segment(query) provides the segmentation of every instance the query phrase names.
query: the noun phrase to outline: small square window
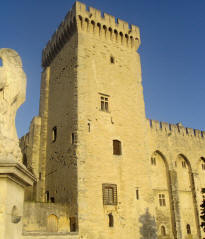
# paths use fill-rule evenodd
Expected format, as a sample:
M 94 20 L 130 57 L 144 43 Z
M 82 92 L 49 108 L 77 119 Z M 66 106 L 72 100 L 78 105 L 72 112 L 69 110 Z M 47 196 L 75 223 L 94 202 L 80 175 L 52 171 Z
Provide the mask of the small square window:
M 159 194 L 159 205 L 162 206 L 166 206 L 165 195 L 166 194 Z

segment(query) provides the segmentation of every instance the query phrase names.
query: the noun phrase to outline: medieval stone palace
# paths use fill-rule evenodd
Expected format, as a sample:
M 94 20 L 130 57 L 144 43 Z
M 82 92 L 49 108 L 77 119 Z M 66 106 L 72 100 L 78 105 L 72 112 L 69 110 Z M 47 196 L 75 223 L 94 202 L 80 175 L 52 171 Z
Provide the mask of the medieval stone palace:
M 88 11 L 84 3 L 76 2 L 42 51 L 42 72 L 39 115 L 33 118 L 29 132 L 19 140 L 22 153 L 22 161 L 15 164 L 9 161 L 7 164 L 21 171 L 18 175 L 15 170 L 10 170 L 6 178 L 5 185 L 9 184 L 10 195 L 14 198 L 11 202 L 8 196 L 4 203 L 0 200 L 0 219 L 7 230 L 2 239 L 102 239 L 197 239 L 205 237 L 200 227 L 200 207 L 205 189 L 205 132 L 185 127 L 181 124 L 172 124 L 146 119 L 141 72 L 140 57 L 137 51 L 140 45 L 140 35 L 139 28 L 105 13 L 103 17 L 101 12 L 91 7 Z M 1 216 L 2 210 L 1 205 L 8 205 L 5 218 Z M 24 173 L 27 178 L 18 182 Z M 2 174 L 2 165 L 0 160 L 0 177 Z M 18 207 L 18 202 L 22 202 L 22 207 Z M 12 195 L 12 190 L 17 193 Z M 24 189 L 24 201 L 22 195 Z M 13 174 L 17 175 L 11 179 Z

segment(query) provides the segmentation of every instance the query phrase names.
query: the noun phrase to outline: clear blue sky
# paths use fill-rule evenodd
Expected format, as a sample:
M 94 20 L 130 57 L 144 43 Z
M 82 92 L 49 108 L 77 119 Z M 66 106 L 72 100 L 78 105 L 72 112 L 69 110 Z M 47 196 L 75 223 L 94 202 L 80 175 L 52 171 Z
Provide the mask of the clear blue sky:
M 135 25 L 140 26 L 142 43 L 139 50 L 141 55 L 142 71 L 146 112 L 148 118 L 174 123 L 181 122 L 184 126 L 205 130 L 205 102 L 204 98 L 205 90 L 205 0 L 90 0 L 83 0 L 86 5 L 94 7 Z M 38 115 L 41 72 L 41 51 L 74 2 L 70 0 L 19 0 L 1 0 L 0 29 L 0 48 L 12 48 L 16 50 L 22 58 L 24 69 L 27 75 L 27 100 L 18 111 L 16 121 L 18 135 L 21 136 L 27 132 L 31 120 L 34 115 Z

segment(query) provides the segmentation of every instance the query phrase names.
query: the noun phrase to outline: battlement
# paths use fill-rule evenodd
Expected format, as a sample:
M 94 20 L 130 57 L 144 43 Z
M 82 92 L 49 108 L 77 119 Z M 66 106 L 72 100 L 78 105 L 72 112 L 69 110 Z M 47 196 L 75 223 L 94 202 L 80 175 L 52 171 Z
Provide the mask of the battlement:
M 136 51 L 140 44 L 140 32 L 138 27 L 134 25 L 130 25 L 126 22 L 120 19 L 116 18 L 109 14 L 105 13 L 102 14 L 102 12 L 92 7 L 87 8 L 86 5 L 80 2 L 76 1 L 71 10 L 67 14 L 64 19 L 59 26 L 55 33 L 54 33 L 44 49 L 42 53 L 42 66 L 45 67 L 49 66 L 52 61 L 65 44 L 76 31 L 84 31 L 95 34 L 95 35 L 103 38 L 109 40 L 116 42 Z
M 181 123 L 176 124 L 172 124 L 165 122 L 156 121 L 156 120 L 147 119 L 147 123 L 148 125 L 152 130 L 164 132 L 168 135 L 172 134 L 173 133 L 176 135 L 180 135 L 185 136 L 194 137 L 202 139 L 205 139 L 205 131 L 203 131 L 191 128 L 184 127 Z

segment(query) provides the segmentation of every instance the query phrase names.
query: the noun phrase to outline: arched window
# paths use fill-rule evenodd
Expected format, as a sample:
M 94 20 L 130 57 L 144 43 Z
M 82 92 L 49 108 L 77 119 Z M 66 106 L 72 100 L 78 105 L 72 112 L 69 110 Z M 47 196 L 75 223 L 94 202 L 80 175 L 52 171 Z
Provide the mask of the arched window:
M 116 155 L 121 155 L 122 154 L 121 143 L 119 140 L 113 140 L 113 154 Z
M 161 226 L 161 234 L 162 236 L 166 236 L 166 230 L 165 226 Z
M 190 224 L 187 224 L 186 228 L 187 232 L 187 234 L 191 234 L 191 229 Z
M 113 227 L 114 225 L 114 219 L 112 213 L 110 213 L 109 215 L 108 213 L 109 221 L 109 227 Z

